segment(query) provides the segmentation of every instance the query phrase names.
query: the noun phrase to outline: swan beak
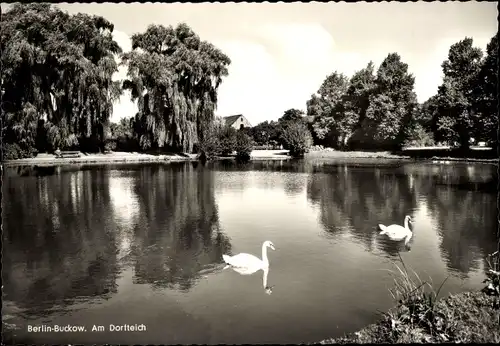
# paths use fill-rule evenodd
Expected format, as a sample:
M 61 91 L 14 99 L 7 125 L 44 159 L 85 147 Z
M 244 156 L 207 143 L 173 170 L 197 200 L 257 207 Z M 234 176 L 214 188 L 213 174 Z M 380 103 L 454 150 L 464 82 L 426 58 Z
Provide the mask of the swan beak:
M 270 248 L 273 250 L 275 250 L 275 248 L 271 243 Z

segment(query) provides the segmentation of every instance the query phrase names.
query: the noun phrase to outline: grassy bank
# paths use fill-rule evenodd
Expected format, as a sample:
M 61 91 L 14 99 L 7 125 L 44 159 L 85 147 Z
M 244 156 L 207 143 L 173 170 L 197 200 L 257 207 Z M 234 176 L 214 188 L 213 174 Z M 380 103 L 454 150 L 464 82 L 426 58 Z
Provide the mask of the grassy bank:
M 372 158 L 395 159 L 411 159 L 411 157 L 406 155 L 402 155 L 394 154 L 388 151 L 371 152 L 369 151 L 339 151 L 331 149 L 325 149 L 323 150 L 311 151 L 305 154 L 305 159 L 342 159 L 347 158 L 351 159 L 364 158 Z
M 386 151 L 341 151 L 328 148 L 320 150 L 316 150 L 306 153 L 304 158 L 307 160 L 324 159 L 328 160 L 345 159 L 349 160 L 368 159 L 409 160 L 429 160 L 447 163 L 454 161 L 479 162 L 498 164 L 498 158 L 494 149 L 480 150 L 470 150 L 466 156 L 455 150 L 447 148 L 410 148 L 397 153 Z M 7 166 L 40 165 L 85 164 L 95 163 L 99 164 L 114 163 L 162 162 L 177 161 L 191 161 L 199 159 L 197 154 L 179 154 L 173 153 L 155 154 L 131 152 L 111 152 L 104 154 L 90 154 L 82 153 L 82 156 L 78 158 L 57 158 L 52 154 L 40 154 L 33 158 L 22 159 L 6 161 L 3 164 Z M 251 154 L 251 160 L 276 160 L 291 159 L 287 150 L 253 150 Z
M 489 257 L 496 262 L 490 264 L 487 281 L 487 285 L 483 290 L 475 292 L 466 292 L 439 299 L 439 292 L 445 283 L 441 283 L 437 289 L 429 283 L 421 280 L 416 273 L 410 273 L 401 259 L 402 266 L 395 265 L 397 269 L 394 275 L 394 287 L 390 292 L 396 302 L 396 306 L 388 312 L 383 314 L 381 320 L 355 333 L 339 338 L 322 340 L 320 344 L 369 343 L 440 343 L 444 342 L 463 343 L 500 343 L 500 307 L 499 298 L 500 288 L 499 258 L 499 253 L 497 252 Z
M 483 147 L 472 147 L 464 151 L 459 148 L 443 147 L 410 147 L 394 154 L 403 155 L 407 155 L 413 158 L 418 159 L 449 160 L 447 161 L 486 161 L 484 162 L 498 161 L 498 153 L 495 148 Z
M 382 151 L 340 151 L 327 148 L 320 150 L 311 151 L 305 155 L 306 159 L 379 159 L 412 160 L 418 160 L 442 162 L 473 162 L 498 163 L 498 155 L 494 149 L 488 148 L 473 148 L 465 152 L 455 149 L 444 147 L 421 147 L 419 148 L 407 148 L 398 152 Z
M 132 152 L 110 152 L 103 154 L 93 154 L 81 153 L 81 157 L 77 158 L 57 158 L 52 154 L 40 154 L 33 158 L 29 158 L 6 161 L 2 164 L 6 166 L 49 165 L 84 164 L 128 163 L 151 162 L 164 162 L 187 161 L 193 161 L 198 160 L 198 155 L 194 154 L 179 154 L 173 153 L 155 154 Z M 275 159 L 280 160 L 289 158 L 287 150 L 254 150 L 251 154 L 251 160 L 268 160 Z
M 66 164 L 109 163 L 118 163 L 123 162 L 127 163 L 144 162 L 186 161 L 196 160 L 196 156 L 194 155 L 164 154 L 158 155 L 142 153 L 116 152 L 102 154 L 94 153 L 90 154 L 82 153 L 80 158 L 56 158 L 56 156 L 52 154 L 40 154 L 33 158 L 29 158 L 6 161 L 4 162 L 4 166 L 40 165 L 62 165 Z

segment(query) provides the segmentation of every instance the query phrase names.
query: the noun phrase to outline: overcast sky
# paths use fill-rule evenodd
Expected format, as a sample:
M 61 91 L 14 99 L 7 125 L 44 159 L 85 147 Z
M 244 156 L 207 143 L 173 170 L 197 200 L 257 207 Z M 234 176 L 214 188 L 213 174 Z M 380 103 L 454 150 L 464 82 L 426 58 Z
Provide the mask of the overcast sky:
M 372 60 L 377 67 L 390 52 L 398 52 L 416 78 L 415 89 L 419 101 L 423 102 L 435 93 L 442 77 L 441 64 L 447 57 L 450 45 L 468 36 L 473 38 L 475 46 L 485 50 L 486 45 L 497 30 L 497 7 L 495 2 L 428 2 L 407 3 L 399 2 L 365 3 L 351 3 L 223 4 L 204 3 L 200 4 L 57 4 L 60 8 L 73 14 L 79 12 L 101 15 L 115 24 L 115 38 L 125 51 L 131 48 L 129 36 L 134 33 L 145 31 L 149 24 L 176 25 L 181 22 L 187 23 L 201 38 L 214 44 L 230 57 L 229 75 L 220 87 L 217 115 L 244 114 L 253 125 L 265 120 L 276 120 L 289 108 L 306 109 L 305 102 L 319 87 L 326 76 L 336 70 L 350 76 Z M 124 95 L 114 110 L 113 120 L 134 115 L 136 108 L 131 104 L 129 95 Z M 120 76 L 124 78 L 126 71 L 122 70 Z

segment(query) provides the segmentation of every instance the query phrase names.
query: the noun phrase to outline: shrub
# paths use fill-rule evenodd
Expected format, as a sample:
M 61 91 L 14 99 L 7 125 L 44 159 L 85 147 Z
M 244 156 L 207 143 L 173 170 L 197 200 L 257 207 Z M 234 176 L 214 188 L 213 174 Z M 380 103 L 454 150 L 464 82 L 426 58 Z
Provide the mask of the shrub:
M 112 139 L 109 139 L 105 141 L 105 143 L 104 150 L 107 151 L 107 152 L 116 150 L 117 146 L 117 141 Z
M 281 138 L 286 148 L 290 151 L 290 155 L 293 157 L 302 157 L 308 150 L 312 144 L 312 136 L 306 124 L 302 122 L 289 122 L 282 128 Z
M 198 145 L 200 156 L 200 160 L 204 162 L 209 161 L 215 159 L 219 155 L 220 151 L 220 146 L 218 132 L 216 127 L 213 123 L 206 131 L 203 137 L 200 141 Z
M 16 143 L 10 144 L 5 142 L 2 147 L 2 160 L 13 160 L 25 158 L 30 158 L 36 156 L 37 150 L 32 147 L 22 147 Z
M 233 127 L 224 126 L 220 131 L 218 135 L 220 148 L 220 155 L 225 156 L 229 156 L 235 151 L 237 143 L 237 132 Z
M 251 153 L 253 148 L 253 141 L 251 137 L 245 133 L 241 131 L 238 131 L 236 135 L 236 146 L 235 148 L 237 153 L 235 158 L 239 161 L 245 162 L 250 160 Z
M 116 140 L 116 148 L 112 150 L 126 152 L 139 151 L 141 150 L 140 146 L 136 138 L 130 136 L 127 136 L 123 137 L 118 137 Z
M 408 137 L 404 143 L 404 146 L 414 146 L 418 147 L 423 146 L 435 146 L 434 136 L 430 131 L 426 131 L 424 127 L 420 124 L 416 124 L 410 132 L 409 131 Z

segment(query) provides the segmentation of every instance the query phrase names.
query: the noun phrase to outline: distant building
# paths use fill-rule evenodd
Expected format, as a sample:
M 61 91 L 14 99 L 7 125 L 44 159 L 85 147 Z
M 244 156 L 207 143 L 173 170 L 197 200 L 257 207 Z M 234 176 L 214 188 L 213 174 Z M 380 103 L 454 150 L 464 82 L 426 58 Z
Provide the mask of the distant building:
M 230 126 L 238 130 L 244 128 L 252 127 L 252 126 L 246 118 L 241 114 L 237 115 L 228 116 L 223 118 L 225 122 L 226 126 Z

